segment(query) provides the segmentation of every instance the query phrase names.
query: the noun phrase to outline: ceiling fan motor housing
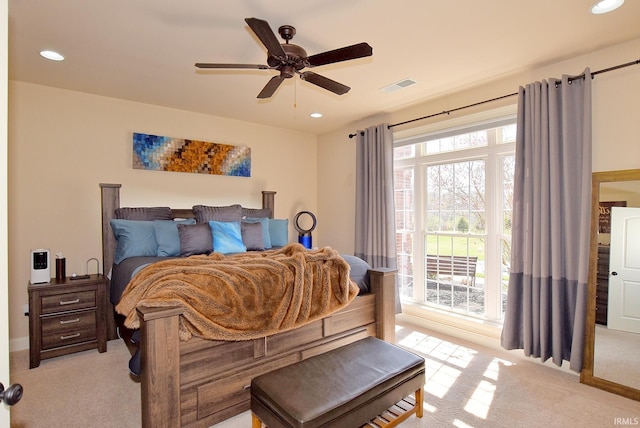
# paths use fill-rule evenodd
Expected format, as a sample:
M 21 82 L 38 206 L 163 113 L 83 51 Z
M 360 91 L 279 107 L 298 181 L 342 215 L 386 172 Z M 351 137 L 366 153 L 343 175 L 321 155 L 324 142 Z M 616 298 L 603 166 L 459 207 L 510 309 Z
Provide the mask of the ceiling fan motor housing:
M 294 44 L 283 44 L 281 45 L 287 57 L 284 59 L 271 55 L 268 56 L 267 61 L 268 66 L 278 69 L 284 73 L 285 69 L 290 68 L 299 71 L 306 67 L 307 52 L 301 47 Z M 286 77 L 291 77 L 296 73 L 293 70 L 291 76 Z

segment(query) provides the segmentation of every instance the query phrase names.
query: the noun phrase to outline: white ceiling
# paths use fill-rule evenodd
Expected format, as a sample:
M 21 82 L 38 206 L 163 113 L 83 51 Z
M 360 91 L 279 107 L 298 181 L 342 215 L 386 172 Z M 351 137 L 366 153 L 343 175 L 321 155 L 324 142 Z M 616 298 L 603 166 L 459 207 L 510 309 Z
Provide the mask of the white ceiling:
M 629 0 L 618 10 L 599 17 L 588 12 L 593 0 L 458 0 L 440 1 L 416 0 L 149 0 L 9 0 L 9 78 L 23 81 L 319 134 L 350 125 L 353 121 L 436 97 L 507 74 L 544 65 L 640 37 L 640 0 Z M 270 100 L 257 100 L 257 95 L 276 70 L 234 70 L 202 71 L 193 66 L 197 62 L 266 64 L 266 50 L 245 23 L 247 16 L 267 20 L 276 34 L 279 26 L 289 24 L 298 30 L 292 42 L 304 48 L 310 55 L 365 41 L 373 47 L 372 57 L 312 68 L 315 72 L 352 87 L 351 91 L 341 97 L 294 77 L 284 83 Z M 379 88 L 410 77 L 419 83 L 388 95 Z M 59 51 L 67 58 L 63 63 L 43 60 L 37 53 L 44 48 Z M 320 119 L 310 119 L 308 114 L 317 110 L 325 115 Z

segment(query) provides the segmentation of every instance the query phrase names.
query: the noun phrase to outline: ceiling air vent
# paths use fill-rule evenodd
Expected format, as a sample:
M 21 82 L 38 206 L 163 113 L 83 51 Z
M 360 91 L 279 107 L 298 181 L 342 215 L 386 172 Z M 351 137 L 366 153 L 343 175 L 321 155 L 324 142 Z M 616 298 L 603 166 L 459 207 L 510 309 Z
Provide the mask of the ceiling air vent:
M 386 86 L 380 89 L 384 92 L 389 93 L 394 92 L 398 90 L 403 89 L 409 86 L 413 85 L 417 83 L 416 81 L 410 78 L 406 78 L 402 80 Z

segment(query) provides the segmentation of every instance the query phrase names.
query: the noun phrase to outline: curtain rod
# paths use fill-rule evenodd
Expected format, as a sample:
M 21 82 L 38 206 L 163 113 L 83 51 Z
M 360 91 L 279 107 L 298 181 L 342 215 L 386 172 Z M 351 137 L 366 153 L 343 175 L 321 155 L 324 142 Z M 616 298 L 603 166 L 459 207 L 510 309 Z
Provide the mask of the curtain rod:
M 417 118 L 394 124 L 388 125 L 389 128 L 406 124 L 446 114 L 461 110 L 496 101 L 518 95 L 518 92 L 513 93 L 482 101 L 445 111 L 440 112 Z M 591 73 L 592 78 L 599 74 L 600 74 L 634 65 L 640 64 L 640 59 L 637 60 L 603 69 Z M 582 79 L 586 76 L 584 74 L 570 78 L 569 81 L 577 79 Z M 357 132 L 349 135 L 350 139 L 356 136 Z M 365 134 L 361 130 L 361 135 Z

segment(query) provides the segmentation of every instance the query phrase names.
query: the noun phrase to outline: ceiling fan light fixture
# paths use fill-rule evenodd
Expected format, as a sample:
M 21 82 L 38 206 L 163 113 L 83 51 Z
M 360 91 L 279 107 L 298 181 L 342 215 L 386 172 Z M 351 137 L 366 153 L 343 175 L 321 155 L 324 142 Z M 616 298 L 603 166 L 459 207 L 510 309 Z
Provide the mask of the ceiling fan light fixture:
M 624 0 L 601 0 L 594 4 L 591 8 L 591 13 L 596 14 L 604 14 L 612 11 L 618 8 L 624 4 Z
M 45 58 L 54 61 L 62 61 L 65 59 L 64 56 L 57 52 L 49 50 L 44 50 L 39 52 L 40 55 Z

